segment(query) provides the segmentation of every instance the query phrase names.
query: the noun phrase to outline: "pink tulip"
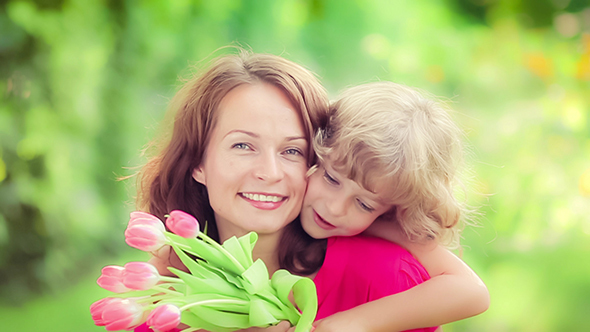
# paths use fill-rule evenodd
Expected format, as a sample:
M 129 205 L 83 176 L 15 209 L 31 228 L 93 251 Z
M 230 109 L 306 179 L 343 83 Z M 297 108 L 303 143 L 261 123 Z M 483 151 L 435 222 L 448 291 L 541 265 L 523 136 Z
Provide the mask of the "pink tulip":
M 146 313 L 143 306 L 129 299 L 115 299 L 108 303 L 102 313 L 102 322 L 104 323 L 106 331 L 130 330 L 145 322 Z
M 163 230 L 155 226 L 144 224 L 136 224 L 127 228 L 125 232 L 125 240 L 128 245 L 143 251 L 149 252 L 156 251 L 166 244 L 167 241 Z
M 149 225 L 154 227 L 164 232 L 165 228 L 163 223 L 160 219 L 155 216 L 151 214 L 139 211 L 135 211 L 130 213 L 130 219 L 128 224 L 128 228 L 137 225 Z
M 165 304 L 157 307 L 150 313 L 147 319 L 147 325 L 153 329 L 164 332 L 171 330 L 178 326 L 180 322 L 181 318 L 181 314 L 180 310 L 177 306 L 170 304 Z
M 120 266 L 107 266 L 102 269 L 102 274 L 97 280 L 97 284 L 104 289 L 108 290 L 115 293 L 121 293 L 126 292 L 131 290 L 123 284 L 123 276 L 124 268 Z
M 145 290 L 149 289 L 157 284 L 160 279 L 160 276 L 156 268 L 152 265 L 148 263 L 144 262 L 132 262 L 125 264 L 124 269 L 122 276 L 123 284 L 127 287 L 131 289 L 138 290 Z
M 174 233 L 182 237 L 187 238 L 192 238 L 196 237 L 199 233 L 199 224 L 196 218 L 189 214 L 185 212 L 178 210 L 173 210 L 169 215 L 169 216 L 166 220 L 166 226 Z
M 108 298 L 108 297 L 97 301 L 93 303 L 90 307 L 90 309 L 93 321 L 94 321 L 95 325 L 100 326 L 104 326 L 107 324 L 103 321 L 102 316 L 103 312 L 105 309 L 111 302 L 119 300 L 120 299 L 112 298 Z

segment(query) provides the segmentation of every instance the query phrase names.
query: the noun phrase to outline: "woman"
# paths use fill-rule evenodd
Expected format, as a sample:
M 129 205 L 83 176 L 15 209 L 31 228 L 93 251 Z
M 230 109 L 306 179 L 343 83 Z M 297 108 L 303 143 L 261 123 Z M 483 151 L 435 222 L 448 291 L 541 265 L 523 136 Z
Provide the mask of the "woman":
M 175 113 L 174 128 L 170 139 L 157 156 L 148 161 L 140 173 L 141 184 L 138 193 L 139 208 L 162 218 L 171 210 L 183 210 L 197 217 L 210 236 L 220 242 L 234 235 L 239 236 L 255 230 L 259 237 L 253 253 L 254 259 L 262 258 L 271 274 L 284 265 L 279 260 L 279 251 L 286 257 L 295 257 L 289 238 L 298 239 L 296 232 L 303 232 L 300 226 L 293 233 L 287 226 L 299 215 L 306 186 L 306 172 L 314 162 L 315 155 L 309 144 L 314 132 L 327 121 L 328 101 L 326 92 L 315 76 L 304 68 L 278 56 L 248 53 L 242 50 L 239 54 L 219 57 L 204 74 L 186 82 L 171 102 L 171 111 Z M 165 266 L 182 266 L 177 257 L 167 249 L 152 261 L 163 274 L 169 274 Z M 311 261 L 315 268 L 320 267 L 321 261 Z M 289 235 L 285 241 L 279 241 L 286 231 Z M 143 324 L 137 331 L 149 330 Z

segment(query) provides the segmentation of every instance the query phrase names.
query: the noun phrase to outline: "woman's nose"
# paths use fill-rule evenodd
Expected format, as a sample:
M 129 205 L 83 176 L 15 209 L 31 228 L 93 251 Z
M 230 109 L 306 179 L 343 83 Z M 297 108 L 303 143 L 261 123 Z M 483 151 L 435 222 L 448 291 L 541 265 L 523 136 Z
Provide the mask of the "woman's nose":
M 261 156 L 260 161 L 255 171 L 255 176 L 259 179 L 264 181 L 275 182 L 280 181 L 284 175 L 284 171 L 281 163 L 277 156 L 273 154 L 269 153 Z

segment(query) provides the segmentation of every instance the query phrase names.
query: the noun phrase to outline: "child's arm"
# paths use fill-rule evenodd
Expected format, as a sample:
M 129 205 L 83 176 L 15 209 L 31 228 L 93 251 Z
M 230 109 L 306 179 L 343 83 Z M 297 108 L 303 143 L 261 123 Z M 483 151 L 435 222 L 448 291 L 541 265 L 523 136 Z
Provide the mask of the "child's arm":
M 489 307 L 489 294 L 484 284 L 470 268 L 457 257 L 443 247 L 438 246 L 429 253 L 418 253 L 419 258 L 427 259 L 422 263 L 427 270 L 439 271 L 431 279 L 406 291 L 358 306 L 354 308 L 328 317 L 320 321 L 317 326 L 316 332 L 336 331 L 398 331 L 422 327 L 441 325 L 469 317 L 481 313 Z
M 369 229 L 368 234 L 383 237 L 383 233 L 390 236 L 389 240 L 394 240 L 403 246 L 417 258 L 431 275 L 431 279 L 406 291 L 364 304 L 354 308 L 328 317 L 318 322 L 316 332 L 337 331 L 398 331 L 416 328 L 441 325 L 476 315 L 486 311 L 489 305 L 489 293 L 484 283 L 462 260 L 443 247 L 435 243 L 425 244 L 419 244 L 406 241 L 387 224 L 377 222 Z

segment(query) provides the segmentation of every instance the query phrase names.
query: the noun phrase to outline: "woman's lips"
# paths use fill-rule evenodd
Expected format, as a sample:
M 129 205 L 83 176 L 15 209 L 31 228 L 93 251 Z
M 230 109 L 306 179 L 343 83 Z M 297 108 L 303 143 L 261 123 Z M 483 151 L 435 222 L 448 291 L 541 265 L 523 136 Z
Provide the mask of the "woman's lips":
M 324 220 L 315 210 L 313 210 L 314 214 L 314 220 L 319 227 L 325 230 L 331 230 L 336 228 L 337 227 L 333 225 Z
M 273 210 L 278 208 L 285 202 L 287 198 L 283 196 L 269 194 L 253 193 L 240 193 L 240 196 L 254 207 L 258 209 L 267 210 Z

